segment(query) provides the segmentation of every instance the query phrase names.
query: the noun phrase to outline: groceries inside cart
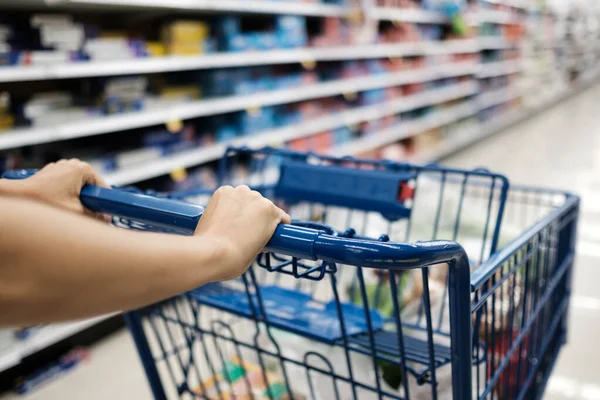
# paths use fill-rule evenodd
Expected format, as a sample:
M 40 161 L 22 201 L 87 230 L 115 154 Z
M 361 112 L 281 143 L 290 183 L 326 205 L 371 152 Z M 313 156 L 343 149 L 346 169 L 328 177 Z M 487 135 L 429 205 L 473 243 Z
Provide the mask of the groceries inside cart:
M 114 223 L 122 228 L 192 234 L 212 191 L 220 185 L 248 185 L 274 201 L 294 218 L 293 226 L 280 226 L 266 249 L 243 276 L 231 281 L 207 284 L 188 293 L 128 314 L 127 320 L 155 398 L 252 399 L 540 399 L 556 357 L 565 340 L 578 199 L 566 193 L 536 189 L 510 187 L 506 178 L 483 169 L 467 171 L 440 167 L 329 157 L 266 148 L 261 150 L 229 149 L 220 161 L 215 188 L 198 187 L 182 192 L 141 194 L 133 189 L 88 191 L 84 193 L 97 209 L 115 214 Z

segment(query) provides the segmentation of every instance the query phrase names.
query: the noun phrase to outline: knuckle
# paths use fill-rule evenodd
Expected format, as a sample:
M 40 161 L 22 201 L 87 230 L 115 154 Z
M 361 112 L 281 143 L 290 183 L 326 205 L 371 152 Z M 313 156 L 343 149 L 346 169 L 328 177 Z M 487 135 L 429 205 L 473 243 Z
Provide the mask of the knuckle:
M 226 185 L 220 187 L 216 190 L 215 194 L 219 194 L 231 192 L 234 189 L 230 186 Z

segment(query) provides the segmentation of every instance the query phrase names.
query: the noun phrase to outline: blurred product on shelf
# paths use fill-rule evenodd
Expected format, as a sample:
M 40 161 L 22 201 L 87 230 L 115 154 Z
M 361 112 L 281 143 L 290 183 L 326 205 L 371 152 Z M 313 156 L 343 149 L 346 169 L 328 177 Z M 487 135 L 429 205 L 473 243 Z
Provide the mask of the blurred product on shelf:
M 10 94 L 7 92 L 0 92 L 0 134 L 3 130 L 7 130 L 13 127 L 15 123 L 15 119 L 11 113 Z
M 138 111 L 144 108 L 144 100 L 146 97 L 148 85 L 148 80 L 144 77 L 129 77 L 125 78 L 111 78 L 104 80 L 99 84 L 102 86 L 100 100 L 103 113 L 107 115 L 114 114 Z
M 90 354 L 88 350 L 81 348 L 77 348 L 60 357 L 58 360 L 49 364 L 29 375 L 18 378 L 15 384 L 15 392 L 20 395 L 27 395 L 39 389 L 44 385 L 70 372 L 80 364 L 89 360 Z
M 162 26 L 161 38 L 167 54 L 176 55 L 199 55 L 205 53 L 205 42 L 209 36 L 210 27 L 207 23 L 196 21 L 175 21 Z

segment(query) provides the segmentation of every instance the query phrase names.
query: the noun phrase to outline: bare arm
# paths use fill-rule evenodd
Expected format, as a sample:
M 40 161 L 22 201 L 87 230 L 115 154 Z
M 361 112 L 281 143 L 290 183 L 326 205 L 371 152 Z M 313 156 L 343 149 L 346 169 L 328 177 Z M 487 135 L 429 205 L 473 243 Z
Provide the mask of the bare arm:
M 77 214 L 18 197 L 0 197 L 0 318 L 0 325 L 29 324 L 81 318 L 115 311 L 132 309 L 176 295 L 209 282 L 230 279 L 243 273 L 270 238 L 278 223 L 289 222 L 289 217 L 270 202 L 246 187 L 233 188 L 225 187 L 215 193 L 205 212 L 194 237 L 187 237 L 122 230 Z
M 230 267 L 222 243 L 209 237 L 184 237 L 122 230 L 66 212 L 31 202 L 0 198 L 0 261 L 0 325 L 36 323 L 79 318 L 134 308 L 178 294 L 208 282 L 224 279 Z

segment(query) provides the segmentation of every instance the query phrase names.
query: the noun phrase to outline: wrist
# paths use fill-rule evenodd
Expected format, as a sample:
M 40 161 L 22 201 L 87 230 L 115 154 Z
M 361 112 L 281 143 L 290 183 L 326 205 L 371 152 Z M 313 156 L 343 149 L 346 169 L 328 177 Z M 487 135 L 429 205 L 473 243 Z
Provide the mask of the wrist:
M 34 192 L 26 180 L 18 180 L 0 179 L 0 195 L 8 197 L 16 197 L 35 198 Z
M 202 264 L 209 266 L 205 276 L 209 282 L 215 282 L 226 281 L 238 277 L 244 269 L 243 265 L 245 262 L 240 255 L 239 246 L 236 246 L 232 241 L 227 238 L 213 235 L 197 235 L 196 238 L 202 241 L 203 245 L 198 247 L 199 251 L 201 252 Z

